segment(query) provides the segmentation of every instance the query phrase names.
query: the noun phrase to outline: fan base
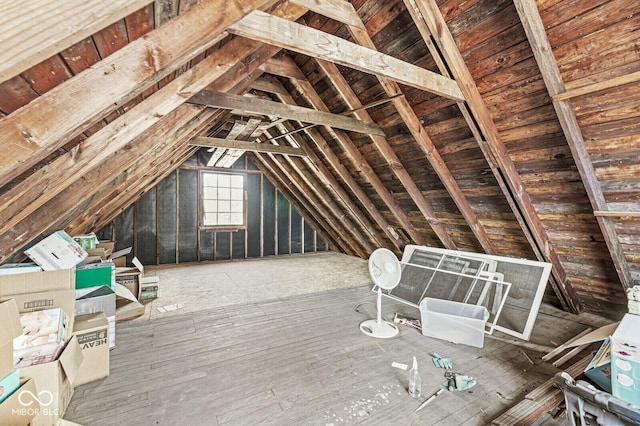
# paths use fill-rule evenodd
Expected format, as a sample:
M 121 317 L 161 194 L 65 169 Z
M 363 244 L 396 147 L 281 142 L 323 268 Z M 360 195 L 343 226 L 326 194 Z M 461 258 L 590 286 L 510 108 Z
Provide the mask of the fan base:
M 385 321 L 379 322 L 374 319 L 370 319 L 360 323 L 360 330 L 365 334 L 371 337 L 380 338 L 390 338 L 394 337 L 399 334 L 399 330 L 397 326 L 391 322 Z

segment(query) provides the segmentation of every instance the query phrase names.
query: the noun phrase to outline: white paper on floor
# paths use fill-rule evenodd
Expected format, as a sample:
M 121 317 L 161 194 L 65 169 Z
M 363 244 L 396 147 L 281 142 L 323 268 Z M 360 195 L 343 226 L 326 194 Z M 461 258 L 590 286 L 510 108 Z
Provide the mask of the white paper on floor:
M 162 313 L 163 313 L 176 310 L 184 307 L 184 305 L 180 304 L 174 304 L 172 305 L 167 305 L 160 307 L 157 308 L 158 311 Z

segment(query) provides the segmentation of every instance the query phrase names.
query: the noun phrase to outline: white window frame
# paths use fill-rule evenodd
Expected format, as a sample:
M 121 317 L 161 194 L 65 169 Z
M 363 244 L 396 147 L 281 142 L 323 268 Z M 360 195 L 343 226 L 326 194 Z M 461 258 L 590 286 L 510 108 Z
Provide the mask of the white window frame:
M 201 171 L 200 178 L 200 195 L 199 199 L 200 207 L 200 229 L 227 230 L 233 230 L 246 229 L 247 223 L 247 206 L 246 185 L 247 183 L 246 174 L 242 173 L 230 173 L 214 171 Z M 221 217 L 211 223 L 207 221 L 208 216 L 207 209 L 211 209 L 210 211 L 215 214 L 228 214 L 228 221 Z M 221 176 L 224 180 L 215 186 L 207 185 L 208 176 L 215 176 L 218 180 Z M 209 192 L 212 192 L 206 188 L 216 188 L 215 193 L 212 198 L 207 198 Z M 236 185 L 239 177 L 243 181 L 241 186 Z M 237 214 L 241 214 L 241 220 L 237 220 Z M 218 209 L 214 213 L 214 208 Z M 241 212 L 236 211 L 240 208 Z

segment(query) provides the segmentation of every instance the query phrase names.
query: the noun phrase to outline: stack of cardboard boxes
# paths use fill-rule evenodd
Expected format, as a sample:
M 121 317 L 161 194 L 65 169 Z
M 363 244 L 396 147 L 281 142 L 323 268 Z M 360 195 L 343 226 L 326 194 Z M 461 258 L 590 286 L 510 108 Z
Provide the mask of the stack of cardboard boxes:
M 6 265 L 0 267 L 0 370 L 0 424 L 5 425 L 40 425 L 49 426 L 63 423 L 62 417 L 76 386 L 109 376 L 109 349 L 115 346 L 115 324 L 118 319 L 132 318 L 144 314 L 144 307 L 127 287 L 117 283 L 117 263 L 122 264 L 125 252 L 113 253 L 114 242 L 99 243 L 93 234 L 73 237 L 59 230 L 24 252 L 34 263 Z M 139 293 L 140 283 L 139 278 L 134 290 Z
M 629 312 L 625 314 L 620 322 L 602 327 L 572 342 L 570 346 L 577 346 L 602 340 L 601 346 L 585 370 L 585 375 L 601 389 L 626 402 L 640 409 L 640 332 L 640 286 L 635 286 L 627 291 Z

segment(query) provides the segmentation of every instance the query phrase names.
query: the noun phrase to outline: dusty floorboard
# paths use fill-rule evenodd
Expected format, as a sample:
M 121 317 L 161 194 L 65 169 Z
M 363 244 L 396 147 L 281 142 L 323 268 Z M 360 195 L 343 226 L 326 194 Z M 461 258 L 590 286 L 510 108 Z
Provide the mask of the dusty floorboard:
M 77 388 L 64 418 L 92 426 L 123 424 L 156 425 L 249 425 L 258 424 L 291 425 L 390 424 L 485 425 L 514 405 L 533 389 L 544 382 L 558 370 L 540 359 L 549 340 L 564 341 L 583 329 L 582 318 L 572 317 L 547 307 L 539 316 L 532 341 L 526 344 L 507 338 L 486 338 L 484 348 L 480 349 L 425 337 L 413 328 L 403 327 L 400 336 L 386 340 L 372 339 L 358 330 L 359 322 L 375 316 L 374 299 L 360 261 L 347 279 L 337 275 L 339 262 L 352 261 L 348 257 L 314 256 L 292 256 L 280 264 L 264 260 L 248 262 L 234 272 L 224 272 L 232 282 L 239 281 L 240 273 L 247 281 L 240 286 L 250 301 L 242 303 L 240 290 L 232 299 L 214 301 L 212 296 L 198 296 L 194 289 L 201 289 L 206 276 L 214 277 L 231 265 L 214 263 L 190 276 L 191 267 L 173 269 L 161 279 L 162 291 L 169 294 L 148 307 L 145 317 L 117 324 L 116 346 L 111 353 L 111 373 L 109 377 Z M 421 365 L 424 398 L 440 389 L 444 371 L 433 366 L 430 355 L 433 351 L 453 359 L 455 370 L 475 378 L 479 384 L 467 392 L 445 392 L 419 413 L 413 411 L 421 401 L 411 398 L 406 391 L 408 372 L 391 367 L 392 361 L 409 364 L 414 354 Z M 269 279 L 300 283 L 305 289 L 275 297 L 272 291 L 259 291 Z M 412 308 L 385 298 L 382 311 L 390 319 L 395 311 L 416 317 L 420 314 Z M 161 316 L 155 308 L 165 303 L 188 301 L 184 309 Z M 210 292 L 220 292 L 212 282 Z M 322 284 L 323 271 L 328 284 Z

